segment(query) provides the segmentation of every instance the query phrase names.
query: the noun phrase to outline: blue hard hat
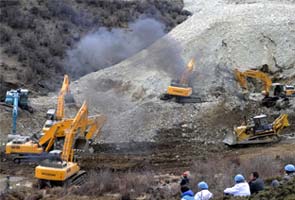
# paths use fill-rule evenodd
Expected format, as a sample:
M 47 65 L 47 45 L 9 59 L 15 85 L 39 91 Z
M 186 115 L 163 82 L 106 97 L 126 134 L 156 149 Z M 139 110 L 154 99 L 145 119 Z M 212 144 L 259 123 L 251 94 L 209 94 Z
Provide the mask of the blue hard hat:
M 245 180 L 244 176 L 240 174 L 238 174 L 234 177 L 234 181 L 237 183 L 244 182 Z
M 198 183 L 198 188 L 202 190 L 204 189 L 208 189 L 208 184 L 205 182 L 203 181 Z
M 295 172 L 295 166 L 291 164 L 287 164 L 289 165 L 286 165 L 284 169 L 286 170 L 284 171 L 291 172 Z

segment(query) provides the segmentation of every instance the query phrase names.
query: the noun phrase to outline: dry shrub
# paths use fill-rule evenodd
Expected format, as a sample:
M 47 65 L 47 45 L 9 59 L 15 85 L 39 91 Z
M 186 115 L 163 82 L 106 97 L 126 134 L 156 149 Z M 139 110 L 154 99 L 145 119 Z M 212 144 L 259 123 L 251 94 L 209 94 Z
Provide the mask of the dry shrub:
M 266 179 L 270 179 L 270 180 L 275 177 L 281 176 L 284 172 L 284 166 L 287 164 L 295 164 L 295 156 L 294 152 L 289 154 L 275 155 L 268 155 L 261 157 L 257 157 L 249 159 L 242 162 L 241 165 L 246 173 L 249 174 L 252 172 L 257 171 L 261 176 L 261 178 Z
M 122 174 L 118 173 L 113 173 L 107 170 L 104 170 L 99 172 L 92 171 L 88 173 L 87 183 L 78 188 L 75 188 L 72 192 L 77 195 L 83 195 L 86 193 L 90 196 L 97 196 L 102 195 L 108 193 L 119 193 L 123 196 L 127 197 L 128 196 L 138 196 L 143 193 L 147 192 L 154 183 L 153 176 L 150 172 L 139 173 L 135 172 L 130 172 Z
M 0 29 L 0 43 L 1 45 L 5 43 L 10 41 L 12 36 L 14 35 L 14 33 L 12 29 L 8 26 L 3 24 L 1 24 Z
M 233 185 L 233 177 L 236 172 L 241 173 L 239 169 L 239 161 L 237 162 L 236 160 L 232 161 L 216 160 L 210 160 L 212 159 L 201 162 L 195 163 L 193 168 L 191 185 L 193 190 L 197 192 L 197 183 L 201 181 L 203 181 L 207 182 L 209 186 L 211 191 L 213 191 L 216 195 L 216 193 L 220 193 L 222 194 L 224 189 L 229 186 Z
M 220 159 L 216 160 L 212 159 L 201 162 L 196 162 L 193 167 L 191 181 L 190 185 L 194 191 L 197 191 L 197 183 L 200 181 L 206 181 L 209 185 L 209 189 L 213 192 L 216 197 L 223 196 L 223 190 L 227 187 L 231 187 L 234 183 L 233 177 L 239 173 L 243 175 L 247 179 L 251 172 L 257 171 L 260 175 L 261 178 L 265 180 L 267 185 L 272 180 L 283 175 L 284 171 L 283 169 L 286 164 L 290 163 L 294 164 L 295 153 L 289 153 L 291 154 L 276 156 L 278 155 L 268 155 L 250 158 L 248 159 L 233 158 L 227 159 Z
M 0 193 L 0 199 L 7 200 L 17 199 L 18 200 L 35 200 L 42 199 L 43 196 L 41 192 L 39 191 L 34 191 L 34 194 L 32 194 L 32 190 L 30 188 L 24 187 L 17 187 L 19 188 L 9 190 L 8 192 Z
M 268 177 L 274 177 L 279 175 L 280 171 L 281 171 L 282 165 L 279 161 L 275 159 L 275 156 L 264 156 L 262 157 L 257 157 L 246 160 L 241 163 L 242 166 L 245 172 L 247 175 L 251 173 L 252 172 L 256 171 L 260 174 L 261 178 Z
M 285 164 L 289 164 L 290 163 L 295 164 L 295 153 L 290 153 L 290 155 L 278 156 L 277 157 L 280 161 L 281 159 L 281 163 Z

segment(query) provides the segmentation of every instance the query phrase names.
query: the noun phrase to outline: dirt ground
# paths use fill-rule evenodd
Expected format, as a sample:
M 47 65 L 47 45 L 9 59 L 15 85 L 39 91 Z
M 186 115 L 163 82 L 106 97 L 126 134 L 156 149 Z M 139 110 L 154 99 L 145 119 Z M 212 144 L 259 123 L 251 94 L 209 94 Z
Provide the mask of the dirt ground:
M 261 145 L 250 148 L 230 148 L 223 146 L 217 146 L 214 148 L 200 148 L 190 149 L 190 147 L 180 149 L 173 143 L 165 145 L 146 144 L 120 145 L 116 144 L 112 145 L 104 145 L 96 146 L 94 154 L 89 154 L 78 153 L 78 161 L 82 169 L 92 172 L 99 172 L 107 170 L 114 174 L 135 173 L 160 175 L 179 176 L 183 171 L 188 170 L 193 174 L 194 182 L 200 181 L 201 177 L 208 178 L 209 184 L 212 180 L 208 177 L 213 175 L 210 173 L 218 174 L 217 171 L 222 172 L 228 176 L 230 181 L 235 170 L 240 170 L 247 174 L 256 166 L 259 170 L 266 169 L 262 162 L 260 165 L 255 164 L 259 159 L 270 162 L 266 165 L 274 169 L 268 169 L 269 172 L 261 172 L 265 178 L 280 176 L 283 165 L 294 159 L 295 140 L 284 140 L 276 144 Z M 12 177 L 19 177 L 27 182 L 32 183 L 26 188 L 30 191 L 30 187 L 36 184 L 36 179 L 34 179 L 34 170 L 35 164 L 22 163 L 17 165 L 9 161 L 3 161 L 3 154 L 0 165 L 0 173 L 4 176 L 9 175 Z M 211 183 L 211 189 L 218 196 L 222 195 L 220 186 Z M 219 170 L 208 170 L 217 166 L 222 163 L 224 163 Z M 141 149 L 141 152 L 132 153 L 132 148 Z M 227 167 L 234 166 L 234 172 Z M 254 162 L 252 167 L 250 161 Z M 154 185 L 155 189 L 159 183 Z M 220 183 L 223 187 L 222 179 Z M 84 197 L 87 199 L 92 197 Z M 13 186 L 17 188 L 20 186 Z

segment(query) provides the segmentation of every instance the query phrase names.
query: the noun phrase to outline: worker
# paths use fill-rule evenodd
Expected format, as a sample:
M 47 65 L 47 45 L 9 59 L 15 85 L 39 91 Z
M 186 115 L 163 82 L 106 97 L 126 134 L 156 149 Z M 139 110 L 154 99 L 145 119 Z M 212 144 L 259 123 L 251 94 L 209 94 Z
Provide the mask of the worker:
M 194 200 L 194 193 L 189 188 L 187 185 L 183 185 L 182 187 L 181 185 L 181 194 L 182 192 L 181 196 L 181 200 Z
M 208 189 L 208 184 L 206 182 L 202 181 L 203 182 L 199 182 L 198 185 L 198 189 L 200 190 L 194 197 L 195 200 L 209 200 L 209 199 L 213 198 L 213 194 L 208 190 L 209 188 Z
M 271 186 L 274 187 L 278 187 L 278 186 L 287 182 L 295 178 L 295 166 L 292 164 L 288 164 L 284 167 L 285 173 L 285 174 L 282 180 L 281 181 L 275 180 L 272 181 Z
M 188 185 L 189 183 L 189 178 L 190 172 L 189 171 L 185 171 L 182 175 L 181 177 L 180 186 Z
M 291 180 L 294 179 L 295 175 L 295 166 L 293 164 L 289 164 L 284 167 L 285 172 L 285 176 L 283 178 L 283 182 L 286 182 Z
M 262 179 L 258 177 L 260 176 L 259 175 L 258 172 L 253 172 L 250 174 L 250 178 L 249 185 L 251 194 L 257 193 L 262 190 L 264 189 L 264 183 Z
M 235 184 L 234 186 L 230 188 L 226 188 L 224 191 L 224 194 L 228 195 L 239 196 L 250 196 L 251 193 L 250 192 L 249 184 L 246 182 L 244 176 L 240 174 L 237 174 L 234 178 Z

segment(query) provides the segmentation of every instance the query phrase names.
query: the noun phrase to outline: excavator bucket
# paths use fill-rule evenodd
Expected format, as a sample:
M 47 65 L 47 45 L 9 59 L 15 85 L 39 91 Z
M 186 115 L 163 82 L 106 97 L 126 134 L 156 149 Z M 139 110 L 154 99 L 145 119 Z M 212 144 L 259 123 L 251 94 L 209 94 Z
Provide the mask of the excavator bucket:
M 223 143 L 227 145 L 232 146 L 237 144 L 236 135 L 234 132 L 228 132 L 225 137 L 223 141 Z

